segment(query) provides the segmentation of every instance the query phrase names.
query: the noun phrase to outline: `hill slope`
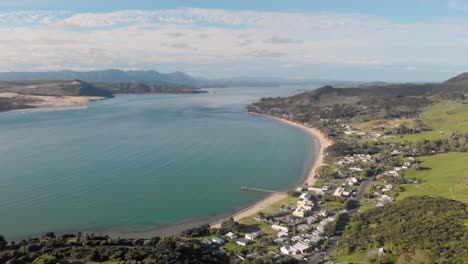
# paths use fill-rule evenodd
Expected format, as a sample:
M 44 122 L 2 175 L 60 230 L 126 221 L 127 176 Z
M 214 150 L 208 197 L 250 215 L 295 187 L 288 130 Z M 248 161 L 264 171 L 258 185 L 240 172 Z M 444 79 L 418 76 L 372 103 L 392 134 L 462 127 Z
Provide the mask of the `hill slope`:
M 110 98 L 113 97 L 112 92 L 102 89 L 96 87 L 88 83 L 84 82 L 80 80 L 73 80 L 69 81 L 28 81 L 0 82 L 0 92 L 7 92 L 20 94 L 25 95 L 48 96 L 93 96 L 106 97 Z

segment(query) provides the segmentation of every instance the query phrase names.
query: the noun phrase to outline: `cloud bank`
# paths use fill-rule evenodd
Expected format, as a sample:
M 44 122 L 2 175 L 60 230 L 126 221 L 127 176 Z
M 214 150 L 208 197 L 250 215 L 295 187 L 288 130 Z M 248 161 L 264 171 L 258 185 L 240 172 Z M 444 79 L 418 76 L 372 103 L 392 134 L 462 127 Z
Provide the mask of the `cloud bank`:
M 319 77 L 333 71 L 327 78 L 337 77 L 351 79 L 346 76 L 365 79 L 365 71 L 382 76 L 398 76 L 402 79 L 440 78 L 464 70 L 468 70 L 466 50 L 468 50 L 468 19 L 455 19 L 426 23 L 396 23 L 372 16 L 359 14 L 267 12 L 200 9 L 174 9 L 153 11 L 125 10 L 107 13 L 81 13 L 41 11 L 15 12 L 0 12 L 0 71 L 25 70 L 31 71 L 64 69 L 85 70 L 109 68 L 136 69 L 183 70 L 205 76 L 220 77 L 236 75 L 277 75 L 284 72 L 296 78 Z

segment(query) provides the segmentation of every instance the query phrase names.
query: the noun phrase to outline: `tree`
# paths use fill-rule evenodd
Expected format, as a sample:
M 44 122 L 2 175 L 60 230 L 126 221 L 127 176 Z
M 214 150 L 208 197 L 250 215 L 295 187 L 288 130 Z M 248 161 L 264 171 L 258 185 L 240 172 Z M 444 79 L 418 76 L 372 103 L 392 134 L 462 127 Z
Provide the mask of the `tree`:
M 1 235 L 0 236 L 0 249 L 4 249 L 6 247 L 7 243 L 6 239 Z

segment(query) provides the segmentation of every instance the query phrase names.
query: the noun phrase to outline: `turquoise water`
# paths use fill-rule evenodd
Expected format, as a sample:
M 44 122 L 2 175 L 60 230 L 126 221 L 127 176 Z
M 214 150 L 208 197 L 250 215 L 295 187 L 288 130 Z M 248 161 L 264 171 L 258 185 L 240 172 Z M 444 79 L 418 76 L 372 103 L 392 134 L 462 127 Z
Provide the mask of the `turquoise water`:
M 162 226 L 188 220 L 218 216 L 232 212 L 262 198 L 259 194 L 241 192 L 239 188 L 244 185 L 277 190 L 284 190 L 296 183 L 302 177 L 305 165 L 313 153 L 313 141 L 301 131 L 267 118 L 246 114 L 245 105 L 264 96 L 284 96 L 297 93 L 297 88 L 271 88 L 236 88 L 216 89 L 216 93 L 187 95 L 143 95 L 121 96 L 114 99 L 92 103 L 88 109 L 48 112 L 21 113 L 17 112 L 0 113 L 0 233 L 10 239 L 42 234 L 48 231 L 61 232 L 88 230 L 118 230 L 135 231 Z

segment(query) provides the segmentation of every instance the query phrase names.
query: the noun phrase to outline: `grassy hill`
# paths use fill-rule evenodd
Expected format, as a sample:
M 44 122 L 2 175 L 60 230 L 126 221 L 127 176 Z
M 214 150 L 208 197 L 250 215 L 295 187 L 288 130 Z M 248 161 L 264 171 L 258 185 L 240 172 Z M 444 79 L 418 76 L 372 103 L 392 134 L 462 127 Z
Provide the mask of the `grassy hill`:
M 433 130 L 416 134 L 408 134 L 392 141 L 402 141 L 406 140 L 411 141 L 415 141 L 423 139 L 428 140 L 442 139 L 450 137 L 451 133 L 457 132 L 468 133 L 468 104 L 452 101 L 444 101 L 430 106 L 423 110 L 419 117 L 424 123 Z
M 422 182 L 418 184 L 404 184 L 403 186 L 405 190 L 396 198 L 400 200 L 410 196 L 426 195 L 435 196 L 440 196 L 461 201 L 468 204 L 468 153 L 453 153 L 448 153 L 431 156 L 421 157 L 422 165 L 429 169 L 423 170 L 410 169 L 404 173 L 406 178 L 417 178 L 422 180 Z

